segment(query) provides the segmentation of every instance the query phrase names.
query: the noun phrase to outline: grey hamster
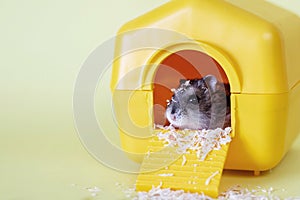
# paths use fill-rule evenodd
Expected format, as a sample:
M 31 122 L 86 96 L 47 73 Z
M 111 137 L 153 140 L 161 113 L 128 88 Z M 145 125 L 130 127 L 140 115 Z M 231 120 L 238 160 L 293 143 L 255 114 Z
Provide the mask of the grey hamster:
M 180 84 L 178 88 L 173 90 L 173 94 L 172 98 L 168 103 L 166 111 L 166 117 L 170 123 L 175 127 L 182 129 L 207 129 L 224 128 L 230 126 L 230 91 L 229 84 L 224 84 L 218 81 L 214 75 L 208 75 L 200 79 L 184 80 L 180 80 Z

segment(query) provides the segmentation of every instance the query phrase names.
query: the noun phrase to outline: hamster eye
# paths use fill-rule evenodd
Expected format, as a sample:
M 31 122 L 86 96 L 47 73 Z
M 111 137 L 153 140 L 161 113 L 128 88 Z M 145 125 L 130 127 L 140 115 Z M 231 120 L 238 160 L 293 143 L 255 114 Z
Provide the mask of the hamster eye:
M 189 97 L 188 102 L 194 104 L 195 105 L 199 104 L 199 98 L 195 95 L 193 95 Z
M 208 90 L 208 88 L 203 86 L 202 88 L 201 88 L 204 93 L 206 93 Z

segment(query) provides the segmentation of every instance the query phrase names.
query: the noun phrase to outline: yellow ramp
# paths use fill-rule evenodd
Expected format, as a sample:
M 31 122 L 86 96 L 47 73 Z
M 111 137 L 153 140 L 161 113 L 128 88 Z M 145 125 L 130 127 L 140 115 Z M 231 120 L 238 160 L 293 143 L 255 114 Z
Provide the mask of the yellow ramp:
M 178 154 L 175 147 L 165 147 L 163 143 L 155 137 L 150 141 L 149 154 L 145 155 L 144 159 L 141 166 L 140 173 L 137 178 L 136 185 L 136 191 L 148 191 L 153 187 L 161 186 L 161 188 L 169 188 L 173 190 L 183 190 L 186 192 L 194 192 L 203 193 L 214 198 L 218 196 L 218 190 L 222 173 L 228 150 L 229 144 L 223 145 L 220 150 L 214 150 L 209 153 L 204 161 L 199 160 L 195 151 L 188 150 L 188 153 L 182 154 Z

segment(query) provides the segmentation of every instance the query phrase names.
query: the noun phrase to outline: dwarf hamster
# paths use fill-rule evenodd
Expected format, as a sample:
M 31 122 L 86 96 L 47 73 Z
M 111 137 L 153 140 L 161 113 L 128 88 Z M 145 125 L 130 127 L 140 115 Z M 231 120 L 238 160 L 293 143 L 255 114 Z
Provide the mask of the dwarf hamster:
M 180 84 L 178 88 L 172 90 L 173 94 L 172 99 L 168 101 L 166 112 L 166 117 L 170 123 L 175 127 L 182 129 L 207 129 L 224 128 L 230 126 L 230 91 L 229 84 L 224 84 L 218 81 L 214 75 L 208 75 L 200 79 L 184 80 L 180 80 Z

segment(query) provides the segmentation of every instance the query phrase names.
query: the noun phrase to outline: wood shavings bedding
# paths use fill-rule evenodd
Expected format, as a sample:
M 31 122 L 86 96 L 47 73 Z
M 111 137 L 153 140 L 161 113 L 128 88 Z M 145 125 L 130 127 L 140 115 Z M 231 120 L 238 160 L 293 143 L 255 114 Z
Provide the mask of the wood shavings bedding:
M 174 191 L 168 188 L 164 189 L 160 189 L 161 185 L 157 187 L 153 187 L 149 192 L 138 192 L 136 197 L 133 198 L 133 200 L 207 200 L 211 199 L 203 194 L 193 193 L 187 193 L 182 190 L 178 190 Z
M 158 132 L 157 137 L 164 142 L 166 146 L 175 146 L 179 154 L 180 153 L 187 154 L 195 150 L 200 160 L 205 160 L 206 156 L 213 150 L 217 150 L 221 148 L 221 145 L 231 142 L 231 128 L 229 127 L 224 129 L 218 128 L 214 130 L 178 130 L 171 126 L 164 127 L 162 126 L 155 126 L 162 130 Z M 220 194 L 216 199 L 221 200 L 229 199 L 230 200 L 279 200 L 300 200 L 299 197 L 282 198 L 274 193 L 277 192 L 272 187 L 267 189 L 260 187 L 256 187 L 253 189 L 237 185 Z M 202 193 L 194 193 L 184 192 L 184 190 L 172 190 L 169 188 L 161 188 L 163 181 L 157 187 L 153 186 L 151 190 L 147 192 L 135 192 L 130 199 L 139 200 L 191 200 L 189 199 L 198 200 L 212 200 L 214 199 Z M 205 184 L 208 185 L 213 177 L 221 172 L 216 171 L 206 180 Z M 187 161 L 185 156 L 183 154 L 181 166 L 184 166 Z M 170 174 L 160 174 L 163 176 L 172 175 Z M 197 163 L 193 166 L 196 167 Z
M 156 128 L 162 129 L 157 135 L 158 138 L 164 142 L 166 146 L 172 146 L 177 147 L 178 153 L 186 154 L 190 150 L 196 151 L 197 157 L 201 160 L 205 160 L 206 156 L 213 150 L 218 150 L 222 147 L 220 146 L 231 142 L 231 135 L 230 137 L 231 130 L 230 126 L 224 129 L 219 128 L 212 130 L 191 130 L 187 129 L 183 130 L 176 130 L 172 125 L 164 127 L 165 126 L 156 125 Z
M 230 188 L 218 196 L 217 200 L 282 200 L 300 200 L 300 197 L 295 197 L 281 198 L 280 196 L 276 195 L 276 191 L 284 191 L 282 190 L 275 190 L 271 187 L 267 189 L 260 187 L 255 187 L 254 189 L 250 189 L 246 187 L 244 187 L 237 185 Z M 214 199 L 203 194 L 195 193 L 189 193 L 182 190 L 178 190 L 174 191 L 168 188 L 166 189 L 161 189 L 161 183 L 158 187 L 154 187 L 148 192 L 139 192 L 132 196 L 132 200 L 212 200 Z

